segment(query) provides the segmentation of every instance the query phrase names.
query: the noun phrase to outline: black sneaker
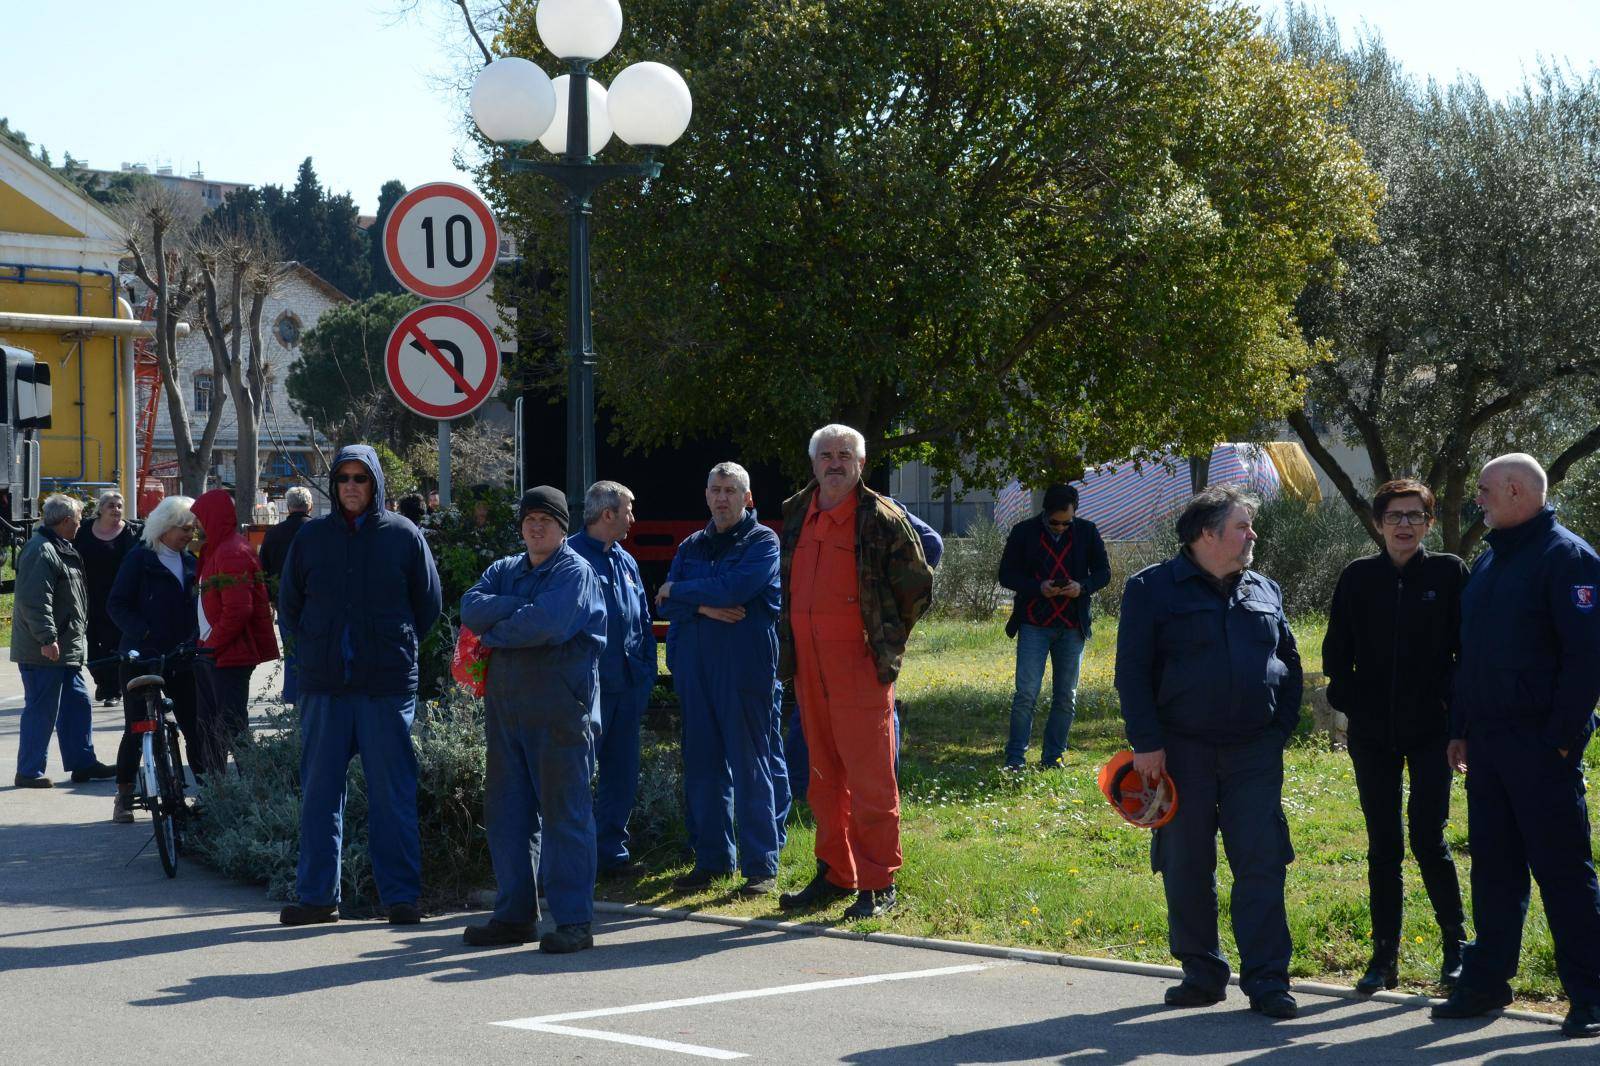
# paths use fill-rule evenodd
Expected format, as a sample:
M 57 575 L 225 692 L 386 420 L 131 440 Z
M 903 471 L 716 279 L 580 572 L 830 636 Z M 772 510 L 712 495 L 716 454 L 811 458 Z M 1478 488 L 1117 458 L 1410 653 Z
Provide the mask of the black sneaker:
M 1560 1027 L 1563 1036 L 1570 1038 L 1591 1038 L 1600 1037 L 1600 1005 L 1579 1005 L 1573 1004 Z
M 597 872 L 597 877 L 603 879 L 621 879 L 642 876 L 647 872 L 645 867 L 641 864 L 632 860 L 627 860 L 623 862 L 599 868 Z
M 413 903 L 397 903 L 388 907 L 387 922 L 392 925 L 416 925 L 422 921 L 422 914 L 418 906 Z
M 777 881 L 775 877 L 765 877 L 763 878 L 749 878 L 739 888 L 739 894 L 748 897 L 762 897 L 770 895 L 777 890 Z
M 93 781 L 106 780 L 114 778 L 116 774 L 115 768 L 98 761 L 89 766 L 76 769 L 71 772 L 71 781 L 75 783 L 85 783 Z
M 1287 1020 L 1297 1017 L 1298 1009 L 1296 1001 L 1286 990 L 1264 993 L 1250 997 L 1250 1009 L 1272 1019 Z
M 14 787 L 23 788 L 44 789 L 53 787 L 53 781 L 47 776 L 40 776 L 36 777 L 19 774 L 14 775 Z
M 1509 987 L 1498 994 L 1481 993 L 1457 987 L 1445 1001 L 1432 1007 L 1431 1014 L 1432 1019 L 1460 1019 L 1476 1017 L 1509 1005 L 1513 998 Z
M 309 905 L 296 903 L 285 906 L 280 912 L 280 923 L 286 926 L 301 926 L 337 922 L 339 918 L 337 905 Z
M 852 890 L 840 887 L 827 880 L 824 870 L 820 870 L 804 888 L 796 892 L 782 894 L 779 898 L 779 907 L 783 910 L 790 910 L 826 904 L 850 894 Z
M 486 923 L 470 925 L 464 930 L 463 938 L 466 944 L 480 947 L 520 946 L 536 938 L 536 928 L 534 923 L 509 923 L 490 918 Z
M 884 889 L 860 891 L 855 901 L 844 911 L 845 919 L 863 919 L 880 916 L 897 905 L 896 887 L 892 884 Z
M 1177 985 L 1169 987 L 1165 992 L 1164 1001 L 1166 1005 L 1186 1008 L 1211 1006 L 1224 1001 L 1225 993 L 1212 991 L 1192 982 L 1186 980 Z
M 555 930 L 540 939 L 540 950 L 546 953 L 557 954 L 571 953 L 593 947 L 594 940 L 588 923 L 559 925 Z
M 708 886 L 718 879 L 727 876 L 730 871 L 714 871 L 696 867 L 688 873 L 677 878 L 672 882 L 672 887 L 677 890 L 698 890 Z

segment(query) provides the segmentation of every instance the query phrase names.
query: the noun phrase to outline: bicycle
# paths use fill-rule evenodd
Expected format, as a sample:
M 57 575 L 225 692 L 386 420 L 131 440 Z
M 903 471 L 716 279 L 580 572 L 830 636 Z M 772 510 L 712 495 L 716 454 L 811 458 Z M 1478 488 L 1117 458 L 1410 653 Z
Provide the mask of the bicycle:
M 137 712 L 129 730 L 141 738 L 141 762 L 131 807 L 151 812 L 158 853 L 167 878 L 176 878 L 178 857 L 183 847 L 185 826 L 189 812 L 184 800 L 185 780 L 179 752 L 179 730 L 172 713 L 173 703 L 164 695 L 165 673 L 169 667 L 194 656 L 193 648 L 182 648 L 174 652 L 152 658 L 141 658 L 136 650 L 120 658 L 124 663 L 142 667 L 153 663 L 153 671 L 133 677 L 125 687 L 129 701 L 142 700 L 143 715 Z

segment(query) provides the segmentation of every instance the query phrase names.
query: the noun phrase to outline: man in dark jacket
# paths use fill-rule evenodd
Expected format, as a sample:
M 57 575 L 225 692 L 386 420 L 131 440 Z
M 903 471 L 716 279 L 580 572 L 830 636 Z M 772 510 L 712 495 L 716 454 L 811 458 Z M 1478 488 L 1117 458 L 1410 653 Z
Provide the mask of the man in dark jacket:
M 346 772 L 352 754 L 361 754 L 368 793 L 372 865 L 379 892 L 392 924 L 413 924 L 420 920 L 420 844 L 416 809 L 417 763 L 410 735 L 418 683 L 418 643 L 439 617 L 442 591 L 432 556 L 415 525 L 384 508 L 383 473 L 374 450 L 366 445 L 340 448 L 332 467 L 329 490 L 337 505 L 330 514 L 307 523 L 295 537 L 280 581 L 279 619 L 298 652 L 302 803 L 296 903 L 283 908 L 279 919 L 288 926 L 337 921 Z
M 281 574 L 294 538 L 310 517 L 312 498 L 310 490 L 302 486 L 293 486 L 286 492 L 285 499 L 287 513 L 284 519 L 265 533 L 260 549 L 260 559 L 270 584 L 275 586 L 281 582 Z M 294 705 L 298 700 L 297 660 L 280 618 L 278 628 L 283 647 L 283 677 L 281 698 L 284 703 Z
M 1291 944 L 1284 899 L 1285 872 L 1294 855 L 1281 805 L 1284 745 L 1298 723 L 1302 684 L 1301 662 L 1276 583 L 1248 569 L 1253 557 L 1255 500 L 1230 487 L 1212 487 L 1193 498 L 1178 519 L 1179 555 L 1134 574 L 1123 592 L 1114 678 L 1136 771 L 1153 784 L 1163 771 L 1171 777 L 1178 797 L 1175 818 L 1153 834 L 1152 866 L 1163 878 L 1168 909 L 1170 950 L 1183 966 L 1183 982 L 1165 992 L 1168 1005 L 1194 1007 L 1222 1001 L 1231 971 L 1219 947 L 1215 882 L 1216 836 L 1220 828 L 1234 880 L 1230 905 L 1241 964 L 1240 984 L 1253 1009 L 1273 1018 L 1293 1018 L 1298 1008 L 1287 990 Z
M 1469 1018 L 1510 1003 L 1529 898 L 1529 874 L 1538 881 L 1555 949 L 1555 965 L 1571 1007 L 1561 1029 L 1568 1037 L 1600 1037 L 1600 895 L 1593 860 L 1581 759 L 1595 727 L 1594 709 L 1600 694 L 1600 559 L 1590 545 L 1560 524 L 1546 502 L 1547 476 L 1533 457 L 1516 452 L 1491 461 L 1480 474 L 1477 499 L 1489 527 L 1488 548 L 1476 561 L 1462 599 L 1461 653 L 1454 686 L 1449 760 L 1466 775 L 1475 938 L 1467 947 L 1460 979 L 1449 1000 L 1433 1009 L 1434 1018 Z
M 1095 523 L 1076 517 L 1078 492 L 1072 485 L 1056 484 L 1046 489 L 1042 514 L 1019 523 L 1009 534 L 999 568 L 999 583 L 1015 593 L 1013 609 L 1006 631 L 1017 639 L 1016 679 L 1004 765 L 1009 769 L 1023 769 L 1047 657 L 1052 667 L 1052 703 L 1044 734 L 1041 766 L 1058 766 L 1069 745 L 1081 659 L 1091 629 L 1090 604 L 1093 594 L 1110 582 L 1110 568 L 1104 544 Z

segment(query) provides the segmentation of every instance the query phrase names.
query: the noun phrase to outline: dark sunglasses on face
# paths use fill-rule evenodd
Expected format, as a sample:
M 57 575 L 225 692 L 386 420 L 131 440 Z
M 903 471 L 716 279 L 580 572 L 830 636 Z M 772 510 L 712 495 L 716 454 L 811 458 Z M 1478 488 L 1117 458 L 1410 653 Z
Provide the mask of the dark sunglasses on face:
M 343 484 L 352 482 L 359 485 L 366 485 L 371 479 L 369 474 L 356 473 L 354 474 L 336 474 L 333 479 L 336 484 Z

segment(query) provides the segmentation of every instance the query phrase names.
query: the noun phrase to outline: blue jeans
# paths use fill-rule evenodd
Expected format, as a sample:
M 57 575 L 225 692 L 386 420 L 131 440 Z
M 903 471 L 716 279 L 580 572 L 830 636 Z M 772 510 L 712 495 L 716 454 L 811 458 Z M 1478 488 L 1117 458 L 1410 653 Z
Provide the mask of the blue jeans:
M 1057 766 L 1068 747 L 1069 735 L 1075 715 L 1075 702 L 1084 642 L 1081 629 L 1071 627 L 1044 627 L 1022 624 L 1017 636 L 1015 691 L 1010 718 L 1010 735 L 1005 751 L 1005 764 L 1011 767 L 1022 767 L 1030 740 L 1035 706 L 1039 696 L 1046 659 L 1050 661 L 1052 669 L 1052 701 L 1043 737 L 1042 766 Z
M 44 777 L 46 769 L 49 741 L 52 731 L 57 735 L 58 750 L 65 770 L 72 771 L 93 766 L 97 762 L 92 742 L 92 708 L 79 666 L 47 666 L 19 664 L 25 700 L 20 727 L 17 774 L 23 777 Z

